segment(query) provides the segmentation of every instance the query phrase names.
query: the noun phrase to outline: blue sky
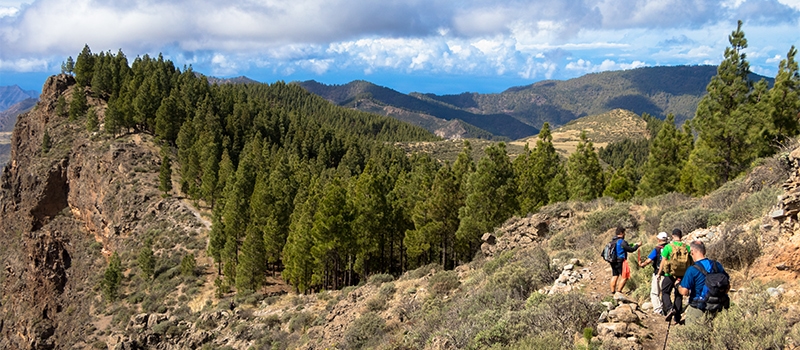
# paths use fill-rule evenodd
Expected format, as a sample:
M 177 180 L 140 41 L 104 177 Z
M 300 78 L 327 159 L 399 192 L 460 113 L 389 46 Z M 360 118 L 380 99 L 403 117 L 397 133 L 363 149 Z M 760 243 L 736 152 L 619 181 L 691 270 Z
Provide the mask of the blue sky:
M 466 92 L 494 92 L 547 79 L 567 79 L 593 72 L 663 65 L 718 64 L 728 43 L 726 39 L 741 18 L 750 47 L 746 50 L 753 72 L 772 77 L 791 46 L 800 46 L 800 0 L 336 0 L 15 0 L 0 0 L 0 86 L 17 84 L 26 89 L 39 90 L 46 76 L 58 73 L 66 56 L 76 56 L 86 43 L 95 52 L 122 49 L 131 61 L 137 55 L 162 53 L 180 67 L 190 64 L 198 72 L 219 77 L 245 76 L 264 82 L 305 80 L 312 79 L 329 84 L 341 84 L 360 78 L 407 93 L 412 91 L 451 94 Z

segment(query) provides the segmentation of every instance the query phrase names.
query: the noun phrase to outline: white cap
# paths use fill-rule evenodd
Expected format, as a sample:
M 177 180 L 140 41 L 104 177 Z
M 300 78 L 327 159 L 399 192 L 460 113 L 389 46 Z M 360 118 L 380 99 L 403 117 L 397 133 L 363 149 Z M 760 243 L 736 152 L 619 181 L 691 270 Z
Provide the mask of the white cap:
M 658 233 L 657 238 L 660 240 L 667 240 L 668 236 L 668 234 L 667 233 L 662 231 L 663 232 Z

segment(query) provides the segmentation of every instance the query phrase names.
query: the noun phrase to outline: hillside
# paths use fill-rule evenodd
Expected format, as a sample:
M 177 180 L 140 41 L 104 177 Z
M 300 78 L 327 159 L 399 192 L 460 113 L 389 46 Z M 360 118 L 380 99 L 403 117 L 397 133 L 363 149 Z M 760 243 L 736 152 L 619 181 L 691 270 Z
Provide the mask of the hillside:
M 614 109 L 626 109 L 640 115 L 646 113 L 663 118 L 670 113 L 675 114 L 678 125 L 692 117 L 711 77 L 716 74 L 716 66 L 676 66 L 672 67 L 647 67 L 630 70 L 601 72 L 563 81 L 542 81 L 526 86 L 511 88 L 499 94 L 489 94 L 467 93 L 441 96 L 429 94 L 423 96 L 475 113 L 506 113 L 526 123 L 537 126 L 547 122 L 555 126 L 563 125 L 574 119 L 585 116 L 601 114 Z M 757 81 L 763 78 L 772 83 L 773 79 L 752 74 L 750 80 Z
M 491 137 L 487 132 L 497 136 L 515 139 L 531 135 L 539 132 L 536 128 L 521 122 L 504 113 L 477 114 L 433 101 L 421 99 L 364 81 L 356 81 L 343 85 L 327 85 L 312 81 L 297 83 L 307 90 L 339 105 L 394 117 L 407 122 L 424 127 L 435 134 L 450 138 L 487 138 Z M 451 125 L 456 120 L 466 123 L 455 129 Z
M 649 134 L 646 123 L 640 116 L 628 110 L 616 109 L 609 112 L 584 117 L 573 120 L 562 126 L 551 131 L 553 139 L 553 145 L 561 154 L 568 155 L 574 152 L 579 141 L 581 132 L 586 132 L 588 140 L 592 141 L 596 149 L 607 146 L 608 143 L 625 139 L 635 139 L 648 138 Z M 511 142 L 510 144 L 523 147 L 527 142 L 531 148 L 536 144 L 537 136 Z

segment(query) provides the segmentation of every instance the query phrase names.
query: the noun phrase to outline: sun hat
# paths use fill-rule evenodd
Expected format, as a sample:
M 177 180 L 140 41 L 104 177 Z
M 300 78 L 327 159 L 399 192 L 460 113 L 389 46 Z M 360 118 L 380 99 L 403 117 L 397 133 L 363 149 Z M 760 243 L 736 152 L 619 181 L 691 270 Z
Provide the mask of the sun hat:
M 658 233 L 657 238 L 660 240 L 666 240 L 668 238 L 668 234 L 667 233 L 662 231 L 663 232 Z

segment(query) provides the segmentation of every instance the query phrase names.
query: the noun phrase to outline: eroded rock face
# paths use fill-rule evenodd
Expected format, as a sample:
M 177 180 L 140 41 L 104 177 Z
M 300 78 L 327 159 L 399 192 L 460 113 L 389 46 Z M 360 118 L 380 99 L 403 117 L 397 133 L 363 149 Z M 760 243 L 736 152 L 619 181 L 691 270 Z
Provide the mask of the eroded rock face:
M 773 277 L 787 279 L 797 279 L 800 275 L 800 221 L 797 216 L 800 211 L 800 147 L 792 152 L 785 158 L 791 168 L 789 178 L 782 185 L 785 192 L 779 196 L 777 205 L 770 213 L 761 226 L 764 255 L 756 262 L 754 270 L 758 272 L 762 277 Z
M 44 86 L 40 103 L 30 112 L 20 115 L 12 136 L 12 159 L 3 170 L 0 188 L 0 295 L 0 349 L 48 349 L 90 345 L 87 335 L 93 334 L 92 320 L 89 313 L 96 294 L 87 283 L 101 274 L 107 265 L 106 257 L 123 244 L 131 244 L 131 238 L 142 234 L 156 225 L 167 227 L 176 225 L 174 217 L 180 216 L 192 220 L 196 219 L 179 200 L 162 198 L 157 188 L 160 157 L 150 135 L 138 134 L 114 139 L 104 138 L 92 139 L 81 123 L 69 122 L 54 112 L 58 97 L 64 95 L 69 102 L 73 93 L 79 93 L 71 76 L 61 75 L 48 78 Z M 42 139 L 45 129 L 54 143 L 46 153 L 42 148 Z M 106 103 L 90 96 L 89 103 L 102 111 Z M 136 343 L 120 339 L 121 348 L 135 348 Z

